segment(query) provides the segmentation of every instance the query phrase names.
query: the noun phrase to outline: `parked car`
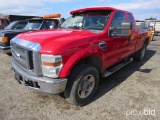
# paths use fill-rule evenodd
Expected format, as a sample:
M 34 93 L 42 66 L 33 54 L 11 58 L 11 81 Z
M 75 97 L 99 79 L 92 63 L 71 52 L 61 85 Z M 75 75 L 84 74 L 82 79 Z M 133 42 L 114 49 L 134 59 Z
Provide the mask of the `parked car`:
M 129 63 L 134 59 L 139 61 L 143 60 L 146 52 L 146 48 L 149 43 L 148 32 L 144 31 L 137 32 L 136 28 L 136 24 L 133 16 L 131 12 L 121 10 L 109 7 L 93 7 L 89 8 L 84 8 L 76 10 L 71 11 L 71 17 L 66 20 L 61 26 L 61 28 L 47 31 L 27 32 L 29 33 L 20 34 L 11 40 L 12 52 L 12 67 L 15 73 L 15 77 L 17 81 L 25 86 L 34 90 L 52 94 L 64 93 L 64 95 L 68 101 L 76 105 L 80 106 L 84 105 L 89 102 L 95 93 L 98 86 L 99 80 L 99 76 L 107 77 L 113 73 Z
M 6 18 L 0 18 L 0 29 L 4 29 L 7 25 L 8 27 L 8 24 L 14 21 L 18 21 L 23 20 L 34 18 L 42 18 L 39 16 L 31 16 L 17 15 L 8 15 L 6 16 L 4 17 Z
M 24 29 L 19 29 L 21 30 L 16 29 L 8 30 L 4 30 L 0 31 L 0 52 L 10 55 L 11 55 L 10 46 L 10 40 L 17 35 L 21 33 L 32 31 L 39 30 L 45 30 L 50 29 L 57 28 L 59 23 L 58 19 L 46 18 L 37 18 L 33 19 L 28 19 L 27 22 L 28 20 L 26 27 L 25 25 Z

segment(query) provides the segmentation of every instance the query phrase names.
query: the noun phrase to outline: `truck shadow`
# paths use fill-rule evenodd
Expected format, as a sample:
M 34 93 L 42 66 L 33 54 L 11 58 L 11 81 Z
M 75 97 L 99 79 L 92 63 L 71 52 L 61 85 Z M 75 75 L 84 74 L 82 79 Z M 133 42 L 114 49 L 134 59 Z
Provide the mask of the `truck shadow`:
M 94 96 L 89 104 L 93 102 L 101 97 L 111 90 L 112 90 L 122 83 L 130 76 L 135 72 L 137 71 L 147 73 L 149 73 L 153 70 L 151 69 L 141 69 L 141 65 L 142 66 L 148 61 L 155 55 L 156 51 L 151 50 L 147 50 L 146 53 L 145 59 L 144 60 L 140 62 L 136 62 L 134 61 L 129 64 L 126 66 L 125 66 L 119 70 L 108 77 L 106 78 L 101 78 L 100 81 L 98 88 L 95 95 Z
M 159 36 L 154 36 L 152 41 L 150 42 L 154 41 L 158 41 Z

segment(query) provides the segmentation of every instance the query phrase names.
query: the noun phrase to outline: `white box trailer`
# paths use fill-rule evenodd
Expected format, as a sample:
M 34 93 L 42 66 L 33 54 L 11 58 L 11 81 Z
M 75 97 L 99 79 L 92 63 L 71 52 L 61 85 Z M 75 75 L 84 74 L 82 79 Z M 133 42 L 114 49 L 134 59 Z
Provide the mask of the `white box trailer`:
M 156 20 L 155 23 L 153 22 L 150 23 L 150 26 L 153 26 L 154 31 L 153 34 L 155 36 L 160 36 L 160 20 Z M 154 24 L 155 24 L 155 25 L 154 26 Z

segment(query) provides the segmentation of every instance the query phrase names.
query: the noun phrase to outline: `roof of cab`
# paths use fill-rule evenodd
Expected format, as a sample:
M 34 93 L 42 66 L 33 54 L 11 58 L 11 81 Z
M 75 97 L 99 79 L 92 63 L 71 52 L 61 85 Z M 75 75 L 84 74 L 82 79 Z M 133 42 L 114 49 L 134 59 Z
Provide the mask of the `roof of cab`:
M 117 10 L 116 8 L 104 6 L 99 6 L 101 7 L 95 7 L 83 8 L 71 11 L 70 14 L 73 15 L 71 14 L 82 12 L 96 10 L 108 10 L 112 11 Z

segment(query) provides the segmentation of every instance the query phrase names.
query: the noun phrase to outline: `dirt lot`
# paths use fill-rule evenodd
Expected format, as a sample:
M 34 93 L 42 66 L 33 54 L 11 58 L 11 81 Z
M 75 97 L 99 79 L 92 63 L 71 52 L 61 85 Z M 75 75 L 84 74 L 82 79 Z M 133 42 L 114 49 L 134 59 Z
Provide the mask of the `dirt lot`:
M 160 67 L 160 38 L 156 37 L 154 41 L 152 41 L 148 48 L 145 60 L 142 62 L 133 62 L 123 68 L 117 72 L 105 79 L 101 80 L 98 90 L 95 95 L 91 102 L 87 105 L 83 107 L 77 107 L 70 104 L 65 101 L 65 99 L 57 95 L 49 95 L 33 91 L 17 83 L 14 77 L 13 71 L 11 71 L 11 67 L 10 60 L 11 62 L 11 57 L 0 53 L 0 120 L 87 120 L 136 120 L 160 120 L 160 73 L 159 75 Z

